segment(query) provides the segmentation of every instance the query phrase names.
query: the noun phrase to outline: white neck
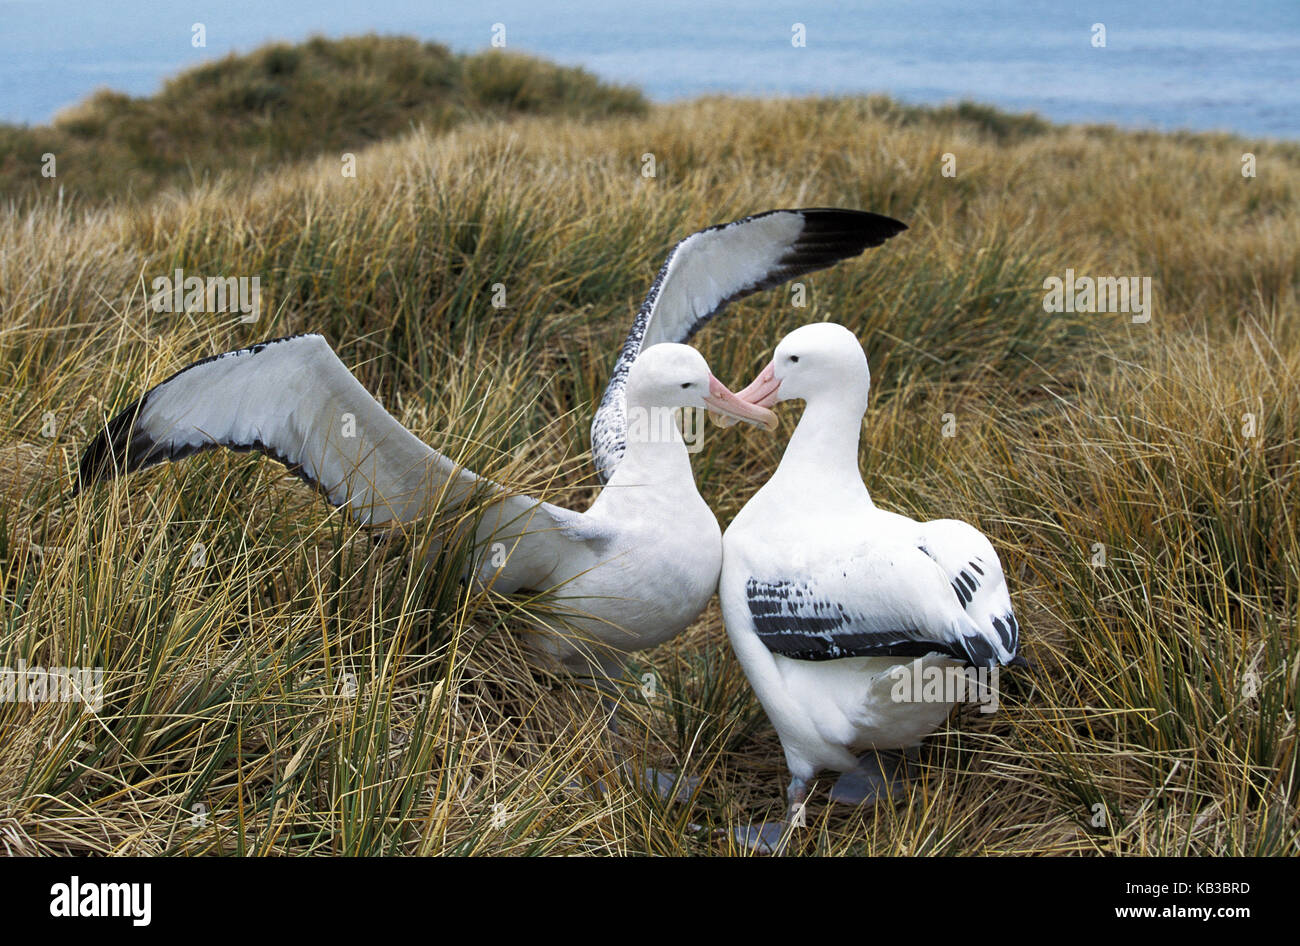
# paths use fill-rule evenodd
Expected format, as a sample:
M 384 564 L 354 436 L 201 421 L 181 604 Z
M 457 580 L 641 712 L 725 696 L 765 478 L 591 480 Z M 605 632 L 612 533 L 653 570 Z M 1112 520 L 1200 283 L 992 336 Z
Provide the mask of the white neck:
M 696 488 L 688 450 L 677 426 L 675 411 L 667 408 L 651 408 L 628 399 L 627 412 L 629 417 L 635 417 L 637 412 L 651 420 L 647 423 L 629 423 L 624 455 L 606 487 L 606 491 L 620 492 L 620 488 L 637 486 L 650 487 L 667 502 L 680 502 L 682 494 L 696 494 Z
M 869 500 L 858 463 L 859 440 L 864 410 L 861 404 L 832 392 L 808 401 L 772 481 L 803 492 L 814 500 L 829 493 L 861 495 Z

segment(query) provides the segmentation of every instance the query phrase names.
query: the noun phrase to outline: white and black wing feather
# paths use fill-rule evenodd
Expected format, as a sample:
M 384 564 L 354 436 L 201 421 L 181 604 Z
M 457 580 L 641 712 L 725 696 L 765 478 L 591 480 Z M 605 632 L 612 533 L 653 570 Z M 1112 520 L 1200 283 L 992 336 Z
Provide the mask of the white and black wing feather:
M 82 454 L 76 492 L 97 481 L 218 447 L 264 453 L 319 490 L 332 505 L 346 507 L 362 522 L 377 524 L 406 522 L 477 499 L 486 501 L 476 532 L 480 542 L 504 541 L 511 557 L 496 579 L 499 590 L 541 586 L 570 541 L 602 542 L 606 536 L 583 515 L 505 491 L 432 449 L 391 416 L 351 374 L 320 335 L 301 335 L 269 341 L 195 362 L 153 388 L 107 423 Z
M 771 211 L 698 231 L 677 243 L 662 266 L 633 323 L 594 418 L 591 431 L 594 462 L 602 481 L 608 481 L 623 456 L 626 434 L 625 384 L 630 366 L 643 349 L 662 342 L 685 342 L 732 301 L 781 284 L 796 276 L 822 269 L 880 244 L 907 228 L 898 220 L 868 212 L 822 208 Z
M 990 628 L 984 628 L 967 613 L 953 593 L 940 566 L 918 548 L 896 543 L 872 543 L 846 555 L 829 553 L 804 562 L 798 572 L 778 577 L 751 576 L 745 586 L 746 601 L 754 633 L 769 651 L 792 659 L 817 661 L 856 657 L 916 657 L 938 653 L 979 667 L 1010 663 L 1016 655 Z
M 918 547 L 944 570 L 953 594 L 966 612 L 987 635 L 995 635 L 1001 646 L 1000 651 L 1011 656 L 1010 663 L 1025 663 L 1018 655 L 1020 630 L 998 556 L 988 539 L 977 528 L 959 520 L 945 519 L 922 523 L 917 526 L 921 538 Z

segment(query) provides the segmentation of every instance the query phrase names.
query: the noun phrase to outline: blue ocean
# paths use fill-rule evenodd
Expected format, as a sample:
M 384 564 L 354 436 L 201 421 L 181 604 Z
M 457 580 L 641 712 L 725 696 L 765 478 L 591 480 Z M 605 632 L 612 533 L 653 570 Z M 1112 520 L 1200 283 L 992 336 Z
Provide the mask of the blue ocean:
M 483 50 L 498 34 L 508 47 L 585 67 L 609 81 L 636 85 L 658 102 L 709 94 L 776 95 L 883 93 L 907 102 L 935 104 L 969 99 L 1065 122 L 1108 122 L 1127 127 L 1232 131 L 1251 136 L 1300 139 L 1300 3 L 1295 0 L 1216 2 L 1031 0 L 984 4 L 967 0 L 927 0 L 847 3 L 822 0 L 738 4 L 699 0 L 668 0 L 623 4 L 585 0 L 553 4 L 500 0 L 469 4 L 405 1 L 359 3 L 353 0 L 227 0 L 203 5 L 162 0 L 65 2 L 61 0 L 0 0 L 0 121 L 40 124 L 100 86 L 140 95 L 154 92 L 165 78 L 196 63 L 271 41 L 372 32 L 413 35 L 464 51 Z M 205 47 L 192 45 L 194 23 L 203 23 Z

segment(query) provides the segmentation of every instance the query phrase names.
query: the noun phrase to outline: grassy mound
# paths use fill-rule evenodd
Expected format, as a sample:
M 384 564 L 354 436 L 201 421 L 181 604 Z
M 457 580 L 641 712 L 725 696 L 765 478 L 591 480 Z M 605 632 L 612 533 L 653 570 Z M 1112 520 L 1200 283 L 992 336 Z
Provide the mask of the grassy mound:
M 159 94 L 138 99 L 105 89 L 59 115 L 50 127 L 29 128 L 0 125 L 0 198 L 26 197 L 62 186 L 67 194 L 91 199 L 150 194 L 166 184 L 186 185 L 224 171 L 259 171 L 311 155 L 342 155 L 416 126 L 438 133 L 472 118 L 551 113 L 580 119 L 642 113 L 646 104 L 637 90 L 607 85 L 581 69 L 558 66 L 529 56 L 496 50 L 473 55 L 454 55 L 446 47 L 409 38 L 369 36 L 336 40 L 316 38 L 299 45 L 277 44 L 194 68 L 166 82 Z M 41 177 L 42 154 L 57 156 L 57 178 Z

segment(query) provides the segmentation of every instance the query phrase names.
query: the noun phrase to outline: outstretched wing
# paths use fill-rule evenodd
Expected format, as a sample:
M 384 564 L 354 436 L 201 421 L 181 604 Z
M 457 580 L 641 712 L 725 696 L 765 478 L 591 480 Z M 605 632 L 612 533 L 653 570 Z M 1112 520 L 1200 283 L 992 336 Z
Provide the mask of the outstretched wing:
M 825 552 L 781 577 L 750 576 L 744 591 L 754 633 L 769 651 L 792 659 L 817 661 L 854 657 L 915 657 L 936 653 L 982 667 L 1011 662 L 1016 654 L 997 634 L 974 621 L 953 593 L 940 566 L 918 548 L 904 544 L 872 542 L 847 555 Z
M 814 208 L 771 211 L 702 230 L 681 240 L 669 254 L 639 310 L 593 420 L 591 434 L 594 461 L 602 482 L 608 481 L 623 456 L 627 428 L 625 392 L 626 378 L 633 361 L 643 349 L 660 342 L 685 342 L 731 302 L 856 255 L 906 229 L 905 224 L 891 218 L 862 211 Z
M 518 494 L 510 494 L 432 449 L 392 417 L 359 383 L 320 335 L 309 334 L 277 339 L 196 362 L 157 385 L 107 423 L 82 454 L 75 493 L 94 482 L 216 447 L 261 452 L 286 465 L 297 476 L 316 487 L 332 505 L 345 507 L 362 522 L 373 524 L 408 522 L 435 511 L 453 509 L 476 499 L 488 501 L 477 528 L 478 543 L 501 542 L 508 559 L 495 577 L 497 589 L 541 588 L 569 542 L 601 542 L 608 537 L 588 517 Z

